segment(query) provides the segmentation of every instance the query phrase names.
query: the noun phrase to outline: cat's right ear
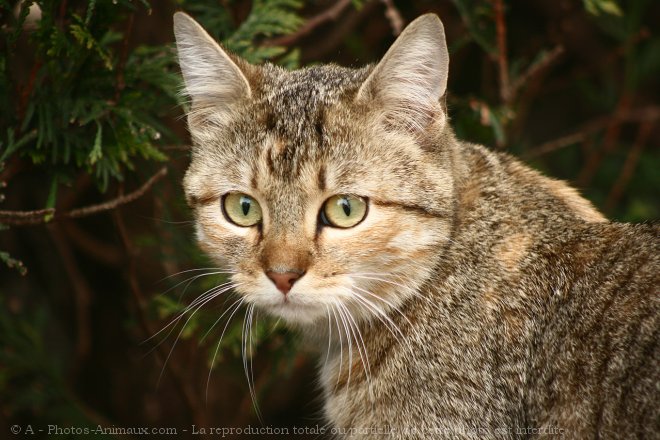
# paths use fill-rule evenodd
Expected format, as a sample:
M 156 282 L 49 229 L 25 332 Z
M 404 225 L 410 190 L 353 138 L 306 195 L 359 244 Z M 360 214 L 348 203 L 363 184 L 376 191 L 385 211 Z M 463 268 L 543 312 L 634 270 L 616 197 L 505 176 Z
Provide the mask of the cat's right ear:
M 370 107 L 380 110 L 386 126 L 402 128 L 415 134 L 423 133 L 430 123 L 446 123 L 446 117 L 440 102 L 446 91 L 448 74 L 449 58 L 443 26 L 437 15 L 428 13 L 418 18 L 406 27 L 382 59 L 374 68 L 359 90 L 356 100 L 368 103 Z
M 251 88 L 248 80 L 244 73 L 236 63 L 197 22 L 185 13 L 177 12 L 173 17 L 174 31 L 178 57 L 185 84 L 185 92 L 190 98 L 192 102 L 192 109 L 188 119 L 200 116 L 206 119 L 204 115 L 208 110 L 212 110 L 217 115 L 221 114 L 230 109 L 233 104 L 242 99 L 248 99 L 251 95 Z

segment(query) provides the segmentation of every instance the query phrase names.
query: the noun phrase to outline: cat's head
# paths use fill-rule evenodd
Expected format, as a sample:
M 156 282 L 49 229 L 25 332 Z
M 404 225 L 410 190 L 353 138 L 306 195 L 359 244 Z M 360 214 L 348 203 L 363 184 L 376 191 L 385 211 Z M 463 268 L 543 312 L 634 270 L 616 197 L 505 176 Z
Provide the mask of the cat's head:
M 359 319 L 376 319 L 414 293 L 427 280 L 438 257 L 438 250 L 448 239 L 453 209 L 452 138 L 442 102 L 447 82 L 448 56 L 442 24 L 436 15 L 423 15 L 406 28 L 379 64 L 355 70 L 327 64 L 289 72 L 273 65 L 254 66 L 223 50 L 192 18 L 177 12 L 174 24 L 179 59 L 191 108 L 188 121 L 193 141 L 192 162 L 184 180 L 186 195 L 196 214 L 198 241 L 204 250 L 231 272 L 236 291 L 250 302 L 292 323 L 315 323 L 340 309 Z

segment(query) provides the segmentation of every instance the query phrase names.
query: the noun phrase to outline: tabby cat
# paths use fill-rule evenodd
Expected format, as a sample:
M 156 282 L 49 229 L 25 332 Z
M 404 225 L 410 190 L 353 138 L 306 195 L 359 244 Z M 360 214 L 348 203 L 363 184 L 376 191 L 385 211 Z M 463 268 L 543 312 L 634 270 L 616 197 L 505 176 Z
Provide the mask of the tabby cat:
M 222 49 L 191 17 L 177 12 L 174 23 L 179 60 L 191 106 L 187 119 L 193 143 L 192 160 L 184 181 L 186 196 L 195 213 L 199 246 L 234 274 L 230 278 L 243 302 L 281 318 L 320 350 L 320 377 L 328 426 L 340 437 L 421 439 L 434 438 L 657 438 L 660 434 L 660 364 L 658 310 L 660 271 L 660 228 L 656 225 L 611 223 L 565 183 L 547 178 L 508 155 L 456 139 L 450 127 L 444 102 L 448 73 L 448 54 L 443 27 L 436 15 L 423 15 L 408 26 L 377 65 L 354 69 L 325 64 L 292 71 L 270 64 L 254 66 Z

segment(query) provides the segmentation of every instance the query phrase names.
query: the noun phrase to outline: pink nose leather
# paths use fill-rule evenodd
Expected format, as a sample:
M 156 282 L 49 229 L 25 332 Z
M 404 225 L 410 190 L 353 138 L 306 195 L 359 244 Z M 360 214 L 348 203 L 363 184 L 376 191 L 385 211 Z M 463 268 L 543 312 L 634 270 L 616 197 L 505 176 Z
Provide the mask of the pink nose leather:
M 302 274 L 295 272 L 286 272 L 278 273 L 280 272 L 267 271 L 266 274 L 280 291 L 285 295 L 289 292 L 293 285 L 302 275 Z

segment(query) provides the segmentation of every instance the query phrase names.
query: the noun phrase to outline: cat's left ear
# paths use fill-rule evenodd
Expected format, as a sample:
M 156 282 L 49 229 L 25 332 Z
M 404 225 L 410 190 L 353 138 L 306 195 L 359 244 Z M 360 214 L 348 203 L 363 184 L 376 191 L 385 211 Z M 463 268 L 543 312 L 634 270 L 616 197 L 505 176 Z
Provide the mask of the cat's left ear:
M 383 111 L 386 125 L 403 128 L 416 134 L 424 131 L 433 121 L 445 122 L 446 116 L 440 101 L 446 90 L 448 74 L 449 58 L 443 26 L 439 18 L 434 14 L 427 14 L 418 18 L 407 26 L 366 80 L 358 91 L 357 99 L 366 102 L 374 102 L 374 107 Z

